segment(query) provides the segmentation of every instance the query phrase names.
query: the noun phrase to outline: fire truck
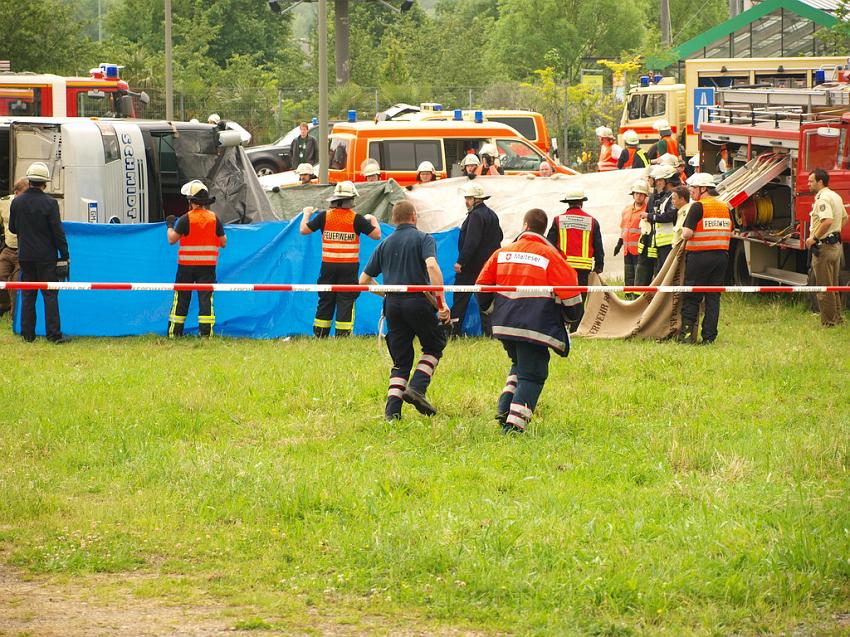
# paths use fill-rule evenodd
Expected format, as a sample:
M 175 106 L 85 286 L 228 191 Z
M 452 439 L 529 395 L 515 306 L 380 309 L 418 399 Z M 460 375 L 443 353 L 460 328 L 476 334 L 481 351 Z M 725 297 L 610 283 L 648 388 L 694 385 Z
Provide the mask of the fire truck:
M 134 97 L 142 104 L 149 104 L 149 97 L 145 92 L 133 93 L 126 82 L 120 79 L 118 65 L 104 63 L 90 71 L 89 77 L 65 77 L 49 74 L 19 73 L 0 73 L 0 116 L 107 117 L 135 118 Z
M 804 285 L 808 282 L 809 256 L 805 243 L 810 233 L 810 214 L 814 199 L 807 182 L 809 174 L 817 168 L 825 169 L 830 175 L 829 187 L 840 195 L 845 202 L 850 202 L 850 85 L 843 81 L 827 83 L 816 87 L 792 89 L 770 88 L 731 88 L 718 90 L 716 105 L 708 109 L 700 130 L 700 170 L 718 173 L 718 166 L 725 167 L 724 179 L 717 186 L 720 199 L 728 202 L 734 211 L 736 226 L 730 252 L 730 270 L 732 281 L 739 286 L 767 280 L 786 285 Z M 850 262 L 850 223 L 842 231 L 846 263 Z M 841 273 L 842 282 L 850 275 L 846 270 Z

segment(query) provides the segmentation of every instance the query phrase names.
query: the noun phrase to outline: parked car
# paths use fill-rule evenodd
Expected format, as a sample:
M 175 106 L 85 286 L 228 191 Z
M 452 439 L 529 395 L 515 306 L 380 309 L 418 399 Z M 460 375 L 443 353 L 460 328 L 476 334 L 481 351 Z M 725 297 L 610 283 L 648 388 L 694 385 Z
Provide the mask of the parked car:
M 260 145 L 246 148 L 246 152 L 258 177 L 296 169 L 290 161 L 290 148 L 293 141 L 300 133 L 299 127 L 296 126 L 283 136 L 270 144 Z M 308 134 L 318 140 L 318 125 L 308 122 L 309 130 Z M 334 122 L 329 122 L 329 131 L 333 126 Z

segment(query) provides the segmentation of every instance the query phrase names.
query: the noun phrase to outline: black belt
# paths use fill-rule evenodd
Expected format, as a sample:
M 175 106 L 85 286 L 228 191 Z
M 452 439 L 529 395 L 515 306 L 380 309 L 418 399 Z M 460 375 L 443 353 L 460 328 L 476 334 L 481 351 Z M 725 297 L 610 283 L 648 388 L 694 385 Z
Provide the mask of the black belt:
M 840 232 L 834 232 L 819 240 L 823 243 L 830 245 L 832 245 L 840 243 Z

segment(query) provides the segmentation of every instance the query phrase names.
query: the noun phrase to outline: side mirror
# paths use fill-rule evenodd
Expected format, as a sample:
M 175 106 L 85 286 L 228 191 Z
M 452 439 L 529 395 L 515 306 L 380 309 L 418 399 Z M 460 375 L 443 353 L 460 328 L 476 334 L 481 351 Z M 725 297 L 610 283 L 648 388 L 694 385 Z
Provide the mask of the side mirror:
M 128 118 L 132 117 L 134 112 L 133 103 L 133 99 L 131 95 L 124 95 L 119 98 L 117 105 L 118 116 L 124 118 Z
M 142 91 L 139 96 L 139 102 L 147 106 L 150 102 L 150 98 L 148 94 L 144 91 Z

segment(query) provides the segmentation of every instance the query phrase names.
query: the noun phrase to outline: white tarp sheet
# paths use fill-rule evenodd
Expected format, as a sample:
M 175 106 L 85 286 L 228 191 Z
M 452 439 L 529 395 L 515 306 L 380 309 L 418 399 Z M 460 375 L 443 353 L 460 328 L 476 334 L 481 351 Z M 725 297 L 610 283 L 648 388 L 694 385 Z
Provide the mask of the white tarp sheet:
M 588 199 L 583 208 L 595 217 L 600 224 L 605 250 L 605 268 L 604 275 L 606 279 L 623 277 L 623 254 L 614 257 L 613 252 L 620 235 L 620 222 L 622 209 L 633 200 L 629 193 L 635 181 L 644 178 L 646 171 L 640 169 L 547 178 L 520 176 L 483 176 L 475 179 L 491 197 L 486 202 L 499 216 L 506 243 L 510 242 L 521 230 L 523 216 L 530 208 L 539 208 L 545 211 L 551 220 L 566 209 L 566 204 L 560 202 L 567 187 L 578 181 L 584 188 Z M 407 195 L 417 208 L 418 227 L 425 232 L 438 232 L 459 226 L 463 221 L 467 211 L 459 189 L 468 180 L 462 177 L 442 180 L 413 187 Z

